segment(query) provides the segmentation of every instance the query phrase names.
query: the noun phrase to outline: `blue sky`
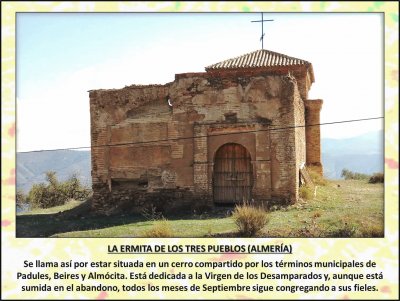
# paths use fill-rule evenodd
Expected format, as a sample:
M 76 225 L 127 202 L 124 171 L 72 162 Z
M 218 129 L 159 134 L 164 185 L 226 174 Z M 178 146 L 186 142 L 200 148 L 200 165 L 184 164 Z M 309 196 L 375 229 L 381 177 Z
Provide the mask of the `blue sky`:
M 86 146 L 90 146 L 90 123 L 88 89 L 119 88 L 133 84 L 165 83 L 173 80 L 176 73 L 204 71 L 205 66 L 259 49 L 261 30 L 260 23 L 250 22 L 261 18 L 260 13 L 184 13 L 19 13 L 17 17 L 17 151 Z M 369 117 L 383 116 L 382 81 L 382 43 L 383 15 L 368 13 L 347 14 L 291 13 L 273 14 L 265 13 L 264 18 L 276 20 L 266 23 L 264 48 L 310 61 L 313 65 L 316 79 L 308 98 L 321 98 L 325 101 L 322 113 L 322 122 L 328 122 Z M 322 127 L 322 137 L 349 137 L 380 128 L 382 121 L 357 123 Z

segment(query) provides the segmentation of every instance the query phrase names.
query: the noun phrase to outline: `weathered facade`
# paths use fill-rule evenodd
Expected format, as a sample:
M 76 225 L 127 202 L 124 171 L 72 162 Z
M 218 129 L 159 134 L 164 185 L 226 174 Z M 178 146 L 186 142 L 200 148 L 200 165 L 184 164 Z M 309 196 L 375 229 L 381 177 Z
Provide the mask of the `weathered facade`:
M 320 146 L 319 118 L 322 100 L 308 100 L 308 92 L 314 80 L 313 68 L 309 62 L 266 50 L 260 50 L 207 67 L 206 72 L 177 74 L 173 82 L 163 85 L 130 86 L 120 89 L 90 91 L 92 159 L 92 176 L 94 196 L 93 209 L 102 214 L 116 210 L 139 211 L 151 205 L 165 211 L 170 211 L 211 207 L 220 204 L 231 204 L 253 199 L 255 203 L 293 203 L 298 197 L 299 171 L 305 164 L 314 166 L 322 173 Z

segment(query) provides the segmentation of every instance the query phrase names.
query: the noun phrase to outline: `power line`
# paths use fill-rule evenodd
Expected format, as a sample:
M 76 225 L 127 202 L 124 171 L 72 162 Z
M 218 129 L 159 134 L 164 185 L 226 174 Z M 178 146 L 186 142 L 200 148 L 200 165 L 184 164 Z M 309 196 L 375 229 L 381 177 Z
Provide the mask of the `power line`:
M 111 147 L 118 146 L 134 145 L 161 142 L 173 141 L 190 139 L 197 138 L 213 137 L 218 136 L 233 135 L 238 134 L 259 132 L 270 131 L 275 131 L 291 129 L 296 128 L 302 128 L 314 126 L 337 124 L 355 122 L 367 121 L 371 120 L 384 119 L 384 117 L 373 117 L 369 118 L 339 121 L 323 123 L 307 125 L 301 125 L 275 128 L 261 129 L 245 131 L 224 133 L 220 133 L 216 134 L 195 136 L 183 137 L 171 138 L 156 140 L 152 140 L 136 142 L 118 143 L 92 146 L 88 146 L 65 148 L 42 150 L 16 152 L 20 154 L 23 153 L 30 153 L 51 151 L 70 150 L 75 150 L 91 148 Z M 271 125 L 268 126 L 271 127 Z

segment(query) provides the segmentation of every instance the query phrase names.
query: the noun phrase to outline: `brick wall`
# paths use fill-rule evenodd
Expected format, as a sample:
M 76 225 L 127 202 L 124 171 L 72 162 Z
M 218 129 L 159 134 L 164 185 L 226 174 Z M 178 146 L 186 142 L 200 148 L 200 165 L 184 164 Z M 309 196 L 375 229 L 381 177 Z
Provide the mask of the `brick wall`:
M 272 190 L 271 195 L 274 200 L 280 200 L 285 203 L 292 203 L 296 201 L 296 146 L 295 123 L 295 110 L 294 105 L 296 93 L 298 94 L 296 80 L 286 75 L 285 77 L 281 77 L 281 105 L 278 111 L 279 115 L 273 119 L 271 129 L 271 168 Z
M 299 195 L 300 175 L 299 171 L 302 166 L 306 163 L 306 136 L 305 131 L 306 133 L 305 124 L 305 107 L 304 102 L 299 93 L 297 89 L 294 96 L 294 122 L 295 130 L 294 128 L 295 136 L 295 141 L 296 163 L 296 170 L 295 174 L 296 180 L 295 186 L 296 190 L 295 189 L 295 194 L 296 200 Z
M 319 172 L 322 177 L 323 171 L 323 167 L 321 161 L 321 155 L 320 132 L 320 111 L 322 107 L 323 102 L 320 98 L 316 100 L 305 100 L 306 110 L 306 162 L 308 166 L 311 166 Z
M 303 86 L 298 87 L 296 80 L 286 75 L 274 75 L 262 73 L 245 73 L 229 73 L 224 74 L 204 73 L 177 75 L 175 81 L 166 85 L 132 86 L 121 89 L 90 91 L 92 150 L 92 172 L 95 210 L 104 213 L 115 211 L 117 207 L 131 206 L 136 208 L 154 203 L 163 208 L 196 207 L 213 207 L 212 196 L 213 161 L 216 151 L 226 143 L 237 143 L 243 145 L 250 152 L 254 181 L 252 194 L 256 201 L 267 202 L 273 199 L 282 202 L 293 202 L 297 199 L 298 173 L 299 164 L 305 160 L 304 129 L 294 129 L 296 125 L 304 123 L 304 108 L 301 94 L 305 91 Z M 297 70 L 297 76 L 305 75 L 304 70 Z M 172 107 L 168 105 L 167 99 L 172 103 Z

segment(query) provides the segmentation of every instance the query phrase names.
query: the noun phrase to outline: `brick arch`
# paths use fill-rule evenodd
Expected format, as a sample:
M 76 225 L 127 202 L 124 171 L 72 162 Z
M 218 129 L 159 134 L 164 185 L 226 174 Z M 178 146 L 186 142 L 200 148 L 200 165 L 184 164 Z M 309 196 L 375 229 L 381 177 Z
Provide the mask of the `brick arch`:
M 255 138 L 253 133 L 242 133 L 238 134 L 223 135 L 216 137 L 218 139 L 210 139 L 208 145 L 208 162 L 214 162 L 214 159 L 217 152 L 222 146 L 229 143 L 233 143 L 241 145 L 246 148 L 249 152 L 252 160 L 255 160 L 256 156 L 255 142 Z

